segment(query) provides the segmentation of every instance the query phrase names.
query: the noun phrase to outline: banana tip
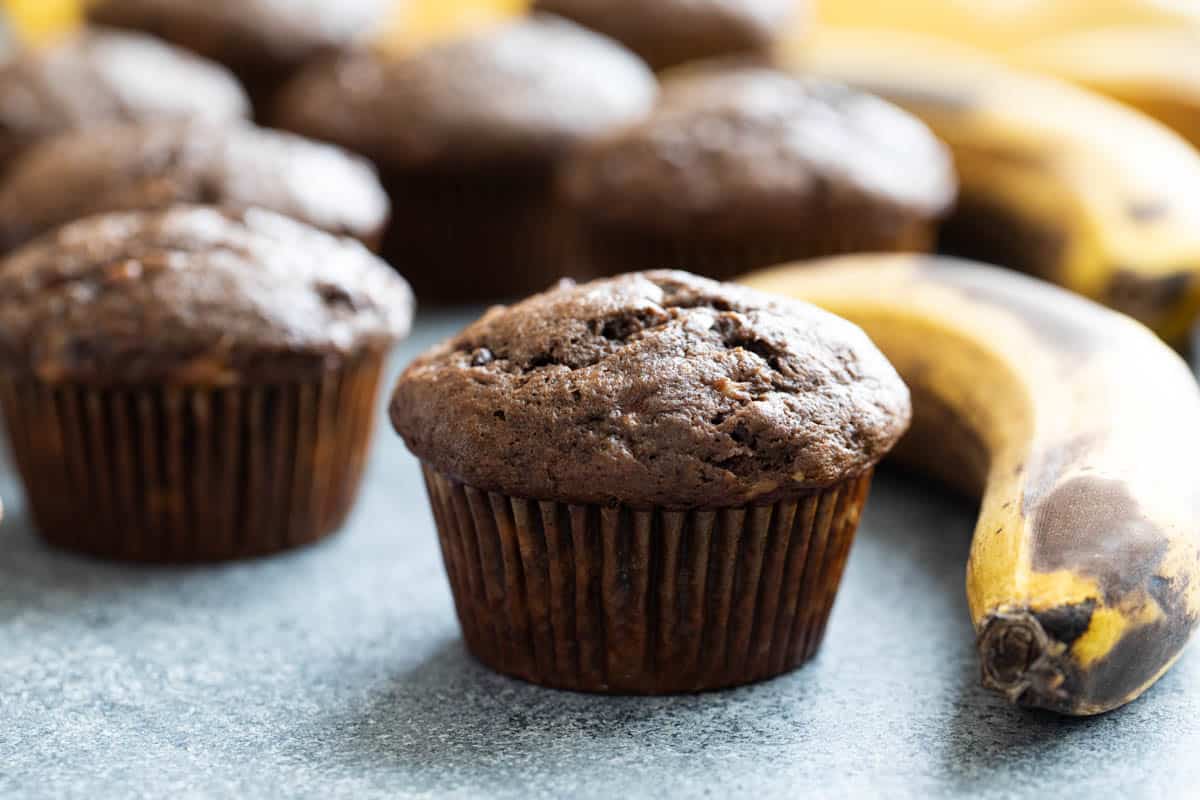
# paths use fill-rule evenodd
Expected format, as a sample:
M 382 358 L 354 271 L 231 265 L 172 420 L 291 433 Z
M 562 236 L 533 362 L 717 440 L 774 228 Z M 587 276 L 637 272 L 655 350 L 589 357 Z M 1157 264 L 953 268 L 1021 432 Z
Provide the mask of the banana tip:
M 1063 689 L 1065 674 L 1052 654 L 1053 646 L 1042 625 L 1028 611 L 997 613 L 989 617 L 979 635 L 978 641 L 983 685 L 1004 694 L 1011 702 L 1025 706 L 1053 709 L 1061 709 L 1069 699 Z

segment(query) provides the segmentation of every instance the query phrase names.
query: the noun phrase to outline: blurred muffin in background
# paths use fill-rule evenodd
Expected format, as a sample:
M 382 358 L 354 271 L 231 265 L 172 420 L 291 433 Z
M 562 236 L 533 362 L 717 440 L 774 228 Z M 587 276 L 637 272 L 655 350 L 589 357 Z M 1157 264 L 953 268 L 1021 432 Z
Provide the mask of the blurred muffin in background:
M 86 28 L 45 47 L 20 51 L 0 64 L 0 171 L 28 146 L 52 136 L 105 123 L 170 118 L 201 118 L 219 122 L 243 118 L 251 112 L 246 94 L 232 74 L 220 66 L 143 35 Z
M 613 41 L 563 20 L 541 15 L 507 22 L 403 56 L 361 52 L 310 68 L 282 93 L 278 110 L 278 126 L 346 147 L 375 161 L 391 197 L 393 213 L 383 252 L 393 263 L 402 264 L 422 299 L 460 302 L 513 296 L 544 288 L 559 277 L 575 274 L 564 258 L 554 187 L 560 162 L 575 147 L 640 120 L 651 110 L 657 90 L 655 78 L 642 61 Z
M 921 122 L 880 99 L 839 85 L 797 78 L 760 67 L 707 65 L 681 70 L 665 79 L 659 107 L 647 121 L 578 150 L 563 169 L 561 192 L 577 223 L 578 259 L 603 275 L 668 266 L 722 279 L 781 262 L 856 251 L 922 251 L 932 248 L 937 224 L 956 199 L 956 180 L 949 151 Z
M 306 63 L 351 46 L 383 25 L 396 0 L 96 0 L 88 10 L 89 18 L 98 23 L 147 32 L 212 59 L 231 68 L 248 88 L 260 117 L 277 89 Z
M 630 48 L 656 69 L 663 69 L 689 61 L 722 56 L 764 53 L 783 31 L 804 23 L 804 0 L 534 0 L 535 9 L 560 15 L 618 40 Z
M 11 250 L 40 234 L 77 219 L 102 212 L 148 210 L 179 204 L 213 205 L 236 211 L 256 206 L 272 210 L 337 235 L 355 237 L 374 249 L 380 245 L 388 216 L 388 200 L 371 165 L 339 148 L 245 123 L 219 125 L 203 121 L 156 121 L 101 126 L 57 137 L 30 148 L 11 167 L 0 187 L 0 252 Z

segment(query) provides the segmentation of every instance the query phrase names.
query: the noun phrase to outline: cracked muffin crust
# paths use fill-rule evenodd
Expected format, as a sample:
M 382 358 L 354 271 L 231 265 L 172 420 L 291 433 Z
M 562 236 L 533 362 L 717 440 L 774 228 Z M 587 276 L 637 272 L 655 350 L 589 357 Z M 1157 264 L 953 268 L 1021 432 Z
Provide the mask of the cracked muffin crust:
M 449 341 L 416 360 L 400 378 L 391 403 L 392 422 L 416 456 L 446 476 L 476 488 L 519 497 L 574 503 L 619 504 L 641 508 L 725 508 L 764 502 L 828 487 L 866 472 L 887 453 L 907 427 L 911 412 L 907 388 L 859 328 L 809 305 L 677 272 L 657 271 L 576 285 L 567 283 L 510 307 L 497 307 Z
M 102 215 L 79 220 L 31 242 L 0 264 L 0 368 L 37 376 L 42 382 L 231 384 L 319 374 L 365 349 L 385 350 L 407 333 L 412 316 L 412 294 L 404 281 L 357 242 L 332 236 L 260 208 L 241 212 L 180 206 L 168 210 Z
M 237 211 L 256 206 L 275 211 L 336 235 L 350 235 L 370 245 L 379 245 L 388 214 L 388 201 L 371 164 L 335 147 L 247 124 L 218 125 L 204 121 L 155 121 L 101 126 L 66 134 L 32 147 L 14 163 L 0 188 L 0 251 L 11 250 L 34 237 L 73 220 L 105 212 L 151 210 L 178 204 L 214 205 Z
M 165 118 L 202 118 L 219 122 L 243 118 L 250 113 L 248 97 L 231 73 L 224 68 L 148 36 L 89 27 L 49 47 L 19 52 L 0 64 L 0 168 L 34 142 L 62 133 L 104 123 Z

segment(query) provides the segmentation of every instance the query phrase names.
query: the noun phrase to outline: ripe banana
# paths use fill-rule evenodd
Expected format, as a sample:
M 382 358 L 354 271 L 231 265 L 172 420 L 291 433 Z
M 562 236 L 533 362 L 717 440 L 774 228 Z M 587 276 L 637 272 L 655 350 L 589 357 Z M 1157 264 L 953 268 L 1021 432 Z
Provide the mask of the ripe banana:
M 82 8 L 84 0 L 0 0 L 0 14 L 12 25 L 18 41 L 35 44 L 51 41 L 64 33 L 74 29 L 81 24 L 83 15 Z
M 935 256 L 859 255 L 768 270 L 742 279 L 751 287 L 808 300 L 860 325 L 893 363 L 912 390 L 915 416 L 912 430 L 897 452 L 897 459 L 983 497 L 967 571 L 967 596 L 977 634 L 984 683 L 1017 703 L 1079 716 L 1113 709 L 1138 697 L 1175 662 L 1200 619 L 1200 486 L 1192 466 L 1200 436 L 1200 389 L 1183 360 L 1136 322 L 1055 287 L 1011 271 Z
M 376 46 L 383 51 L 392 54 L 402 54 L 443 40 L 465 35 L 528 12 L 532 0 L 397 0 L 389 19 L 377 37 Z
M 1068 32 L 1118 25 L 1158 25 L 1167 27 L 1200 26 L 1200 3 L 1189 0 L 820 0 L 817 4 L 817 19 L 822 24 L 831 26 L 870 27 L 940 36 L 990 50 L 1002 50 L 1021 46 L 1035 39 Z
M 1043 40 L 1007 53 L 1004 59 L 1021 67 L 1051 75 L 1108 96 L 1132 106 L 1163 123 L 1200 149 L 1200 28 L 1176 28 L 1141 26 L 1120 26 L 1064 35 Z
M 1200 306 L 1200 154 L 1178 135 L 1138 111 L 1051 78 L 1021 72 L 973 51 L 937 39 L 898 33 L 841 30 L 824 31 L 811 42 L 789 40 L 777 51 L 781 66 L 846 82 L 884 96 L 920 117 L 952 148 L 961 183 L 961 205 L 945 227 L 942 246 L 949 251 L 1033 273 L 1136 317 L 1170 341 L 1182 341 Z

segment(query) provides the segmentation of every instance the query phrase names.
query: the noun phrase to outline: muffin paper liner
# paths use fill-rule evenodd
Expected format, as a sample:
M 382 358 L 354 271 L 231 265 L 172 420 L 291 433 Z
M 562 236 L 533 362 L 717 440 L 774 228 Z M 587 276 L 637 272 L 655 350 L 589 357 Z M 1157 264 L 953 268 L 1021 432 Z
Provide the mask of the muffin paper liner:
M 32 377 L 0 376 L 0 395 L 12 449 L 40 534 L 54 545 L 106 558 L 160 562 L 212 561 L 267 554 L 312 542 L 340 527 L 356 496 L 374 423 L 375 401 L 384 359 L 381 354 L 359 357 L 313 381 L 213 388 L 97 386 L 43 383 Z
M 819 648 L 870 483 L 870 472 L 825 490 L 767 505 L 704 511 L 638 510 L 620 506 L 578 505 L 521 499 L 479 490 L 448 479 L 427 465 L 423 469 L 456 608 L 468 649 L 482 662 L 500 672 L 544 686 L 589 692 L 652 694 L 706 691 L 763 680 L 785 673 L 811 658 Z
M 533 169 L 527 176 L 427 176 L 390 173 L 382 177 L 392 203 L 392 220 L 383 245 L 384 257 L 407 276 L 422 300 L 440 302 L 484 301 L 519 297 L 547 289 L 562 277 L 585 278 L 571 265 L 564 214 L 554 203 L 551 177 Z

